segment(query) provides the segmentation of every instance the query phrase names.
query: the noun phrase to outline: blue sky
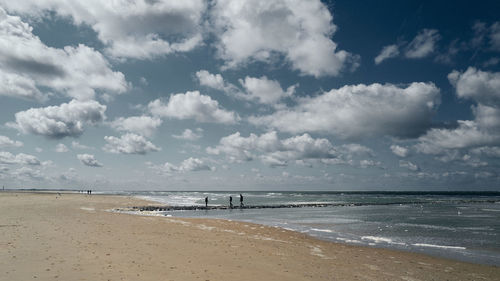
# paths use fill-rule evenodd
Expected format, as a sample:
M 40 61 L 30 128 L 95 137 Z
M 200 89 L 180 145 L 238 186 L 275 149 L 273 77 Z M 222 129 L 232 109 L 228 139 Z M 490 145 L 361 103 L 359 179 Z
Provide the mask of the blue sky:
M 500 179 L 500 4 L 496 1 L 456 2 L 414 1 L 200 1 L 73 1 L 55 0 L 33 1 L 0 1 L 0 181 L 8 188 L 56 188 L 117 190 L 497 190 Z

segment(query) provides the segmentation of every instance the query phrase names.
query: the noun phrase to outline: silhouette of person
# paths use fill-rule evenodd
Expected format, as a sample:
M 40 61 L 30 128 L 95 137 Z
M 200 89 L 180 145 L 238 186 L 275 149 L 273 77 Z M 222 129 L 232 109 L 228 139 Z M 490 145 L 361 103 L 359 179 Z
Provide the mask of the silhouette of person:
M 244 203 L 243 205 L 243 197 L 241 193 L 240 196 L 240 207 L 243 207 Z
M 230 201 L 229 199 L 230 203 L 230 208 L 233 208 L 233 205 L 232 200 L 233 200 L 232 196 L 229 197 Z
M 205 197 L 205 203 L 207 209 L 208 206 L 208 197 Z

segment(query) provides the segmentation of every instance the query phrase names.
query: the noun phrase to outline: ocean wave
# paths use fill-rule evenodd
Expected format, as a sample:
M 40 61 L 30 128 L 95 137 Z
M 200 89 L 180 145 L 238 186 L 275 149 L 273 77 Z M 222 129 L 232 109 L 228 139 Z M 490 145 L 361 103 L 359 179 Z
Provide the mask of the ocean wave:
M 333 231 L 328 229 L 323 229 L 311 228 L 312 231 L 322 232 L 333 233 Z
M 466 250 L 466 247 L 456 246 L 450 246 L 438 245 L 422 243 L 414 243 L 416 244 L 411 244 L 412 246 L 423 247 L 435 248 L 444 249 L 451 249 L 462 250 Z
M 422 224 L 404 223 L 398 223 L 394 225 L 405 227 L 415 227 L 429 229 L 442 230 L 453 231 L 457 231 L 458 228 L 454 227 L 440 226 L 436 225 Z
M 406 243 L 400 242 L 396 242 L 391 239 L 391 238 L 372 236 L 362 236 L 361 239 L 363 240 L 367 240 L 372 241 L 376 243 L 384 243 L 396 245 L 406 245 Z

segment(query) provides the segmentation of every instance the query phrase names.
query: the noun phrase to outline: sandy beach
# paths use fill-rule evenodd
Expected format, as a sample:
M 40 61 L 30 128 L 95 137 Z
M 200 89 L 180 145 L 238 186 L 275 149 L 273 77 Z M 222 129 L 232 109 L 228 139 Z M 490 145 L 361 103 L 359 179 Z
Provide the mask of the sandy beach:
M 141 216 L 109 212 L 111 208 L 151 204 L 135 198 L 120 196 L 44 193 L 24 193 L 0 192 L 0 280 L 260 280 L 500 280 L 500 268 L 437 258 L 419 254 L 382 249 L 353 246 L 318 240 L 303 234 L 281 229 L 233 221 L 166 217 Z

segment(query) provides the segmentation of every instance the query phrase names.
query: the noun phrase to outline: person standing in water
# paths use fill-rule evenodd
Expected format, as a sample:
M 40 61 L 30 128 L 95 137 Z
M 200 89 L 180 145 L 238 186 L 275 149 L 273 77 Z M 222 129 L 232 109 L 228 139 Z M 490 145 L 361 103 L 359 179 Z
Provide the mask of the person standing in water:
M 208 206 L 208 197 L 205 197 L 205 203 L 207 209 Z
M 230 205 L 231 210 L 233 207 L 233 205 L 232 200 L 233 200 L 232 196 L 229 197 Z
M 243 197 L 241 193 L 240 196 L 240 207 L 243 207 L 244 203 L 243 205 Z

